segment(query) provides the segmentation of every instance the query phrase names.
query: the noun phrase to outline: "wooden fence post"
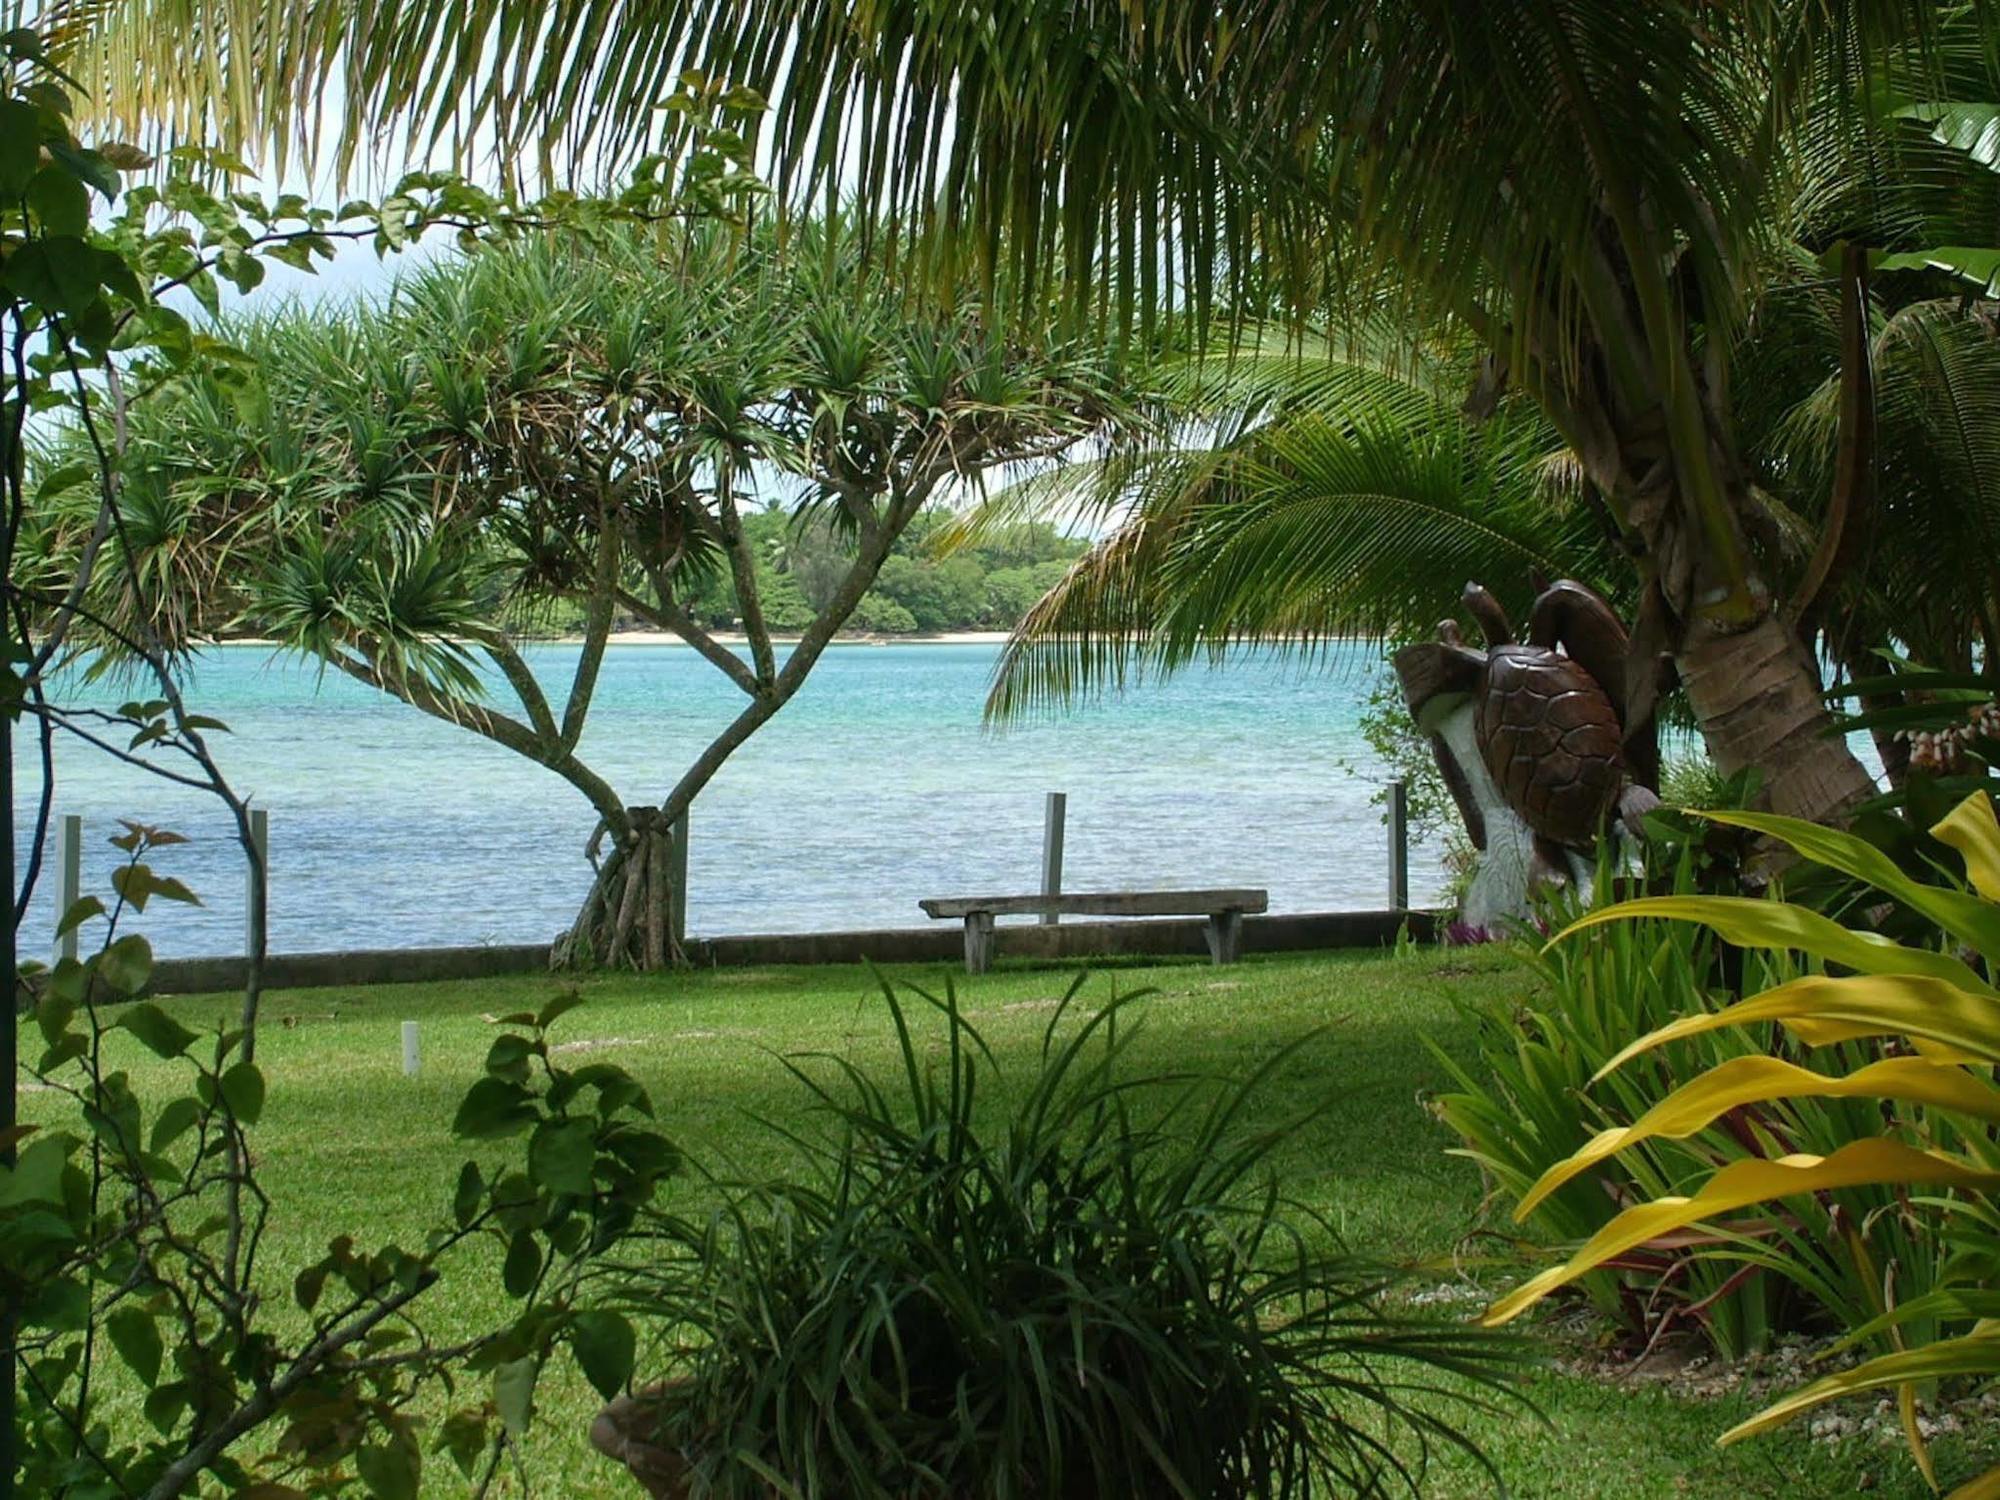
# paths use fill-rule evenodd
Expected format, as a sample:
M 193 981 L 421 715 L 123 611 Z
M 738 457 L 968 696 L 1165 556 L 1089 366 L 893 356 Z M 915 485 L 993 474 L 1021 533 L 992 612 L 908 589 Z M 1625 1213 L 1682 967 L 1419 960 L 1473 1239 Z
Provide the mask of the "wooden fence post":
M 1042 895 L 1051 897 L 1061 894 L 1066 812 L 1066 792 L 1049 792 L 1046 797 L 1042 859 Z M 1059 913 L 1045 911 L 1039 919 L 1041 925 L 1058 925 Z
M 1405 781 L 1396 778 L 1388 783 L 1387 814 L 1389 842 L 1388 880 L 1390 909 L 1397 911 L 1409 910 L 1408 845 L 1408 790 Z
M 59 828 L 58 846 L 59 898 L 55 912 L 59 923 L 81 896 L 81 863 L 82 819 L 80 815 L 67 814 L 62 817 Z M 79 954 L 79 932 L 72 928 L 58 939 L 55 955 L 57 961 L 65 958 L 76 959 Z

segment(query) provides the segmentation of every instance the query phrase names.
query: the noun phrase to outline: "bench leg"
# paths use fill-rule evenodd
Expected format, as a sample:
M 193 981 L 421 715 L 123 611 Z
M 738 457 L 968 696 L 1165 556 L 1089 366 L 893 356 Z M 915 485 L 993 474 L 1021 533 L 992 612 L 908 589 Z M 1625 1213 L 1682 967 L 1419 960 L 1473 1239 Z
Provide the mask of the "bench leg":
M 1239 908 L 1211 914 L 1208 919 L 1205 934 L 1213 963 L 1217 965 L 1235 964 L 1240 953 L 1243 913 Z
M 965 966 L 967 974 L 976 975 L 988 972 L 992 957 L 995 916 L 989 912 L 973 912 L 964 917 Z

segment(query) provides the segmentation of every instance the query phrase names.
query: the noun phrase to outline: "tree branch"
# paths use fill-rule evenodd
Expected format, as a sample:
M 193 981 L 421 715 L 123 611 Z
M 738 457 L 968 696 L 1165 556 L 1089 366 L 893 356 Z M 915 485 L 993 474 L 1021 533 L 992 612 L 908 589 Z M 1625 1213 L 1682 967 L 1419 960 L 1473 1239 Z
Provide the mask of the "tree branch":
M 531 670 L 512 642 L 503 636 L 484 641 L 484 648 L 500 669 L 529 717 L 532 732 L 537 738 L 552 742 L 558 740 L 558 732 L 548 700 Z
M 619 589 L 618 601 L 644 618 L 675 634 L 728 676 L 747 695 L 755 697 L 763 690 L 754 673 L 743 661 L 672 602 L 671 597 L 662 591 L 657 605 L 625 590 Z
M 315 1376 L 330 1357 L 359 1340 L 433 1285 L 438 1277 L 433 1270 L 321 1337 L 300 1354 L 282 1375 L 252 1395 L 199 1442 L 166 1468 L 147 1492 L 147 1500 L 176 1500 L 201 1471 L 223 1454 L 237 1439 L 271 1417 L 289 1395 Z
M 601 667 L 617 600 L 620 553 L 619 532 L 601 509 L 599 520 L 597 556 L 580 655 L 567 698 L 558 740 L 564 752 L 573 752 L 581 737 Z
M 630 827 L 624 804 L 612 786 L 553 737 L 541 738 L 526 724 L 486 707 L 443 698 L 422 684 L 404 677 L 390 678 L 375 665 L 340 652 L 323 659 L 358 681 L 454 726 L 468 729 L 556 772 L 587 798 L 621 843 Z
M 755 578 L 755 560 L 744 532 L 732 492 L 732 473 L 729 461 L 723 460 L 718 477 L 717 500 L 721 518 L 723 538 L 730 561 L 733 581 L 743 625 L 751 650 L 759 688 L 769 688 L 776 676 L 772 645 L 761 607 L 761 601 Z

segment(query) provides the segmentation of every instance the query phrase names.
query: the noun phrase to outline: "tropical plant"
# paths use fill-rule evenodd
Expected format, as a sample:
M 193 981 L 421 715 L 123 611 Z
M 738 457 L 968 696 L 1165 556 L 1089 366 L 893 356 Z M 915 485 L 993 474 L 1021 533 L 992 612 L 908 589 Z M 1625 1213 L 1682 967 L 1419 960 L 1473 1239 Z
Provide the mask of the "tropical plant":
M 2000 1164 L 1991 1141 L 2000 1101 L 1990 1070 L 2000 1062 L 2000 995 L 1991 978 L 2000 955 L 2000 824 L 1989 796 L 1977 792 L 1931 830 L 1961 860 L 1967 888 L 1921 884 L 1863 839 L 1800 821 L 1757 813 L 1714 813 L 1710 818 L 1782 841 L 1803 858 L 1866 884 L 1926 915 L 1943 944 L 1902 945 L 1779 899 L 1673 896 L 1640 899 L 1591 913 L 1552 941 L 1557 945 L 1610 924 L 1659 919 L 1703 924 L 1725 942 L 1748 948 L 1796 951 L 1839 973 L 1807 972 L 1716 1010 L 1687 1014 L 1627 1043 L 1599 1070 L 1599 1081 L 1660 1050 L 1724 1031 L 1760 1037 L 1774 1024 L 1807 1055 L 1797 1062 L 1757 1047 L 1682 1083 L 1625 1124 L 1610 1126 L 1542 1175 L 1516 1208 L 1523 1216 L 1588 1173 L 1600 1173 L 1661 1141 L 1683 1141 L 1803 1099 L 1860 1103 L 1848 1136 L 1816 1147 L 1752 1125 L 1760 1149 L 1670 1193 L 1627 1206 L 1560 1263 L 1527 1281 L 1487 1310 L 1490 1324 L 1510 1321 L 1552 1291 L 1634 1249 L 1704 1225 L 1720 1236 L 1753 1233 L 1765 1215 L 1784 1210 L 1822 1219 L 1832 1240 L 1852 1239 L 1866 1227 L 1828 1212 L 1843 1192 L 1879 1187 L 1897 1194 L 1951 1252 L 1939 1285 L 1906 1297 L 1895 1262 L 1877 1265 L 1879 1299 L 1845 1342 L 1884 1338 L 1893 1350 L 1814 1381 L 1724 1434 L 1725 1443 L 1759 1433 L 1844 1394 L 1894 1388 L 1911 1448 L 1930 1478 L 1930 1463 L 1916 1416 L 1920 1384 L 2000 1374 L 1996 1289 L 2000 1281 Z M 1962 1498 L 1995 1493 L 1997 1469 L 1956 1490 Z M 1856 1056 L 1851 1044 L 1883 1037 L 1901 1045 Z
M 413 272 L 382 306 L 289 311 L 229 327 L 248 359 L 231 373 L 133 408 L 124 477 L 139 568 L 94 593 L 96 610 L 116 622 L 143 621 L 182 650 L 227 630 L 254 632 L 549 768 L 587 799 L 609 844 L 559 958 L 653 968 L 674 959 L 669 831 L 732 752 L 793 698 L 834 636 L 855 617 L 902 534 L 931 501 L 996 466 L 1047 458 L 1126 419 L 1118 359 L 1058 338 L 1014 338 L 993 327 L 976 291 L 932 312 L 906 311 L 897 288 L 863 264 L 860 240 L 834 225 L 779 238 L 702 218 L 691 223 L 506 245 Z M 580 750 L 607 642 L 621 614 L 678 635 L 741 694 L 735 713 L 653 806 L 631 804 Z M 817 571 L 787 602 L 805 622 L 781 659 L 765 604 L 767 525 L 745 520 L 758 496 L 811 536 Z M 557 604 L 580 616 L 582 647 L 560 681 L 546 686 L 519 644 Z M 914 623 L 895 599 L 876 599 L 860 616 L 903 629 Z M 748 643 L 739 653 L 712 629 L 718 595 Z M 80 555 L 90 534 L 81 512 L 65 528 L 69 556 Z
M 1867 402 L 1863 362 L 1844 360 L 1852 443 L 1795 587 L 1779 599 L 1752 543 L 1767 526 L 1732 399 L 1732 359 L 1760 288 L 1804 228 L 1856 308 L 1873 251 L 1938 259 L 1936 248 L 1990 243 L 1991 171 L 1960 143 L 1969 101 L 1994 99 L 1990 12 L 1983 0 L 1762 0 L 1615 5 L 1579 0 L 1212 4 L 890 3 L 855 9 L 794 0 L 611 7 L 565 0 L 521 25 L 517 7 L 404 0 L 360 48 L 353 0 L 234 9 L 215 26 L 187 27 L 176 8 L 128 0 L 79 25 L 71 56 L 111 107 L 166 130 L 227 100 L 246 139 L 298 134 L 297 98 L 344 100 L 343 160 L 374 140 L 497 142 L 599 162 L 642 152 L 676 123 L 650 109 L 689 64 L 768 93 L 776 188 L 786 201 L 838 184 L 885 224 L 884 252 L 948 281 L 976 262 L 1051 286 L 1070 311 L 1116 331 L 1144 318 L 1169 288 L 1197 317 L 1313 313 L 1329 301 L 1391 319 L 1418 344 L 1469 337 L 1488 361 L 1474 405 L 1514 389 L 1557 429 L 1633 559 L 1641 654 L 1670 650 L 1718 770 L 1762 769 L 1771 806 L 1796 816 L 1831 816 L 1870 794 L 1867 773 L 1826 726 L 1814 665 L 1795 635 L 1859 548 Z
M 1500 1196 L 1520 1204 L 1549 1171 L 1613 1125 L 1636 1117 L 1676 1082 L 1761 1052 L 1759 1039 L 1733 1031 L 1706 1032 L 1663 1047 L 1607 1076 L 1600 1071 L 1636 1035 L 1649 1034 L 1672 1018 L 1796 978 L 1799 967 L 1786 952 L 1735 954 L 1698 926 L 1652 919 L 1631 921 L 1530 956 L 1544 983 L 1531 1001 L 1475 1013 L 1478 1040 L 1469 1060 L 1436 1053 L 1457 1086 L 1433 1105 Z M 1883 1266 L 1894 1266 L 1898 1296 L 1919 1296 L 1934 1284 L 1949 1251 L 1892 1189 L 1847 1189 L 1804 1214 L 1776 1210 L 1756 1222 L 1666 1235 L 1627 1250 L 1582 1280 L 1582 1289 L 1635 1347 L 1650 1347 L 1671 1333 L 1694 1333 L 1727 1359 L 1761 1351 L 1777 1333 L 1857 1328 L 1877 1312 Z M 1735 1115 L 1696 1137 L 1653 1138 L 1634 1146 L 1624 1160 L 1630 1183 L 1578 1178 L 1537 1199 L 1523 1222 L 1557 1244 L 1583 1242 L 1637 1198 L 1655 1197 L 1781 1140 L 1796 1150 L 1829 1150 L 1869 1124 L 1866 1107 L 1847 1100 L 1805 1098 Z M 1568 893 L 1549 900 L 1543 918 L 1560 928 L 1590 905 L 1605 905 L 1636 883 L 1685 895 L 1711 888 L 1707 850 L 1674 836 L 1648 845 L 1648 869 L 1635 877 L 1606 856 L 1588 901 Z M 1865 1061 L 1863 1043 L 1833 1054 L 1842 1063 Z
M 1394 1312 L 1382 1304 L 1392 1278 L 1339 1248 L 1331 1224 L 1283 1197 L 1268 1164 L 1288 1128 L 1246 1130 L 1257 1085 L 1293 1053 L 1282 1048 L 1239 1084 L 1140 1075 L 1127 1065 L 1141 1023 L 1134 994 L 1117 996 L 1078 1019 L 1080 977 L 1050 1017 L 1035 1074 L 1008 1080 L 955 998 L 883 988 L 900 1045 L 899 1077 L 881 1081 L 842 1059 L 792 1058 L 805 1116 L 773 1127 L 795 1149 L 795 1171 L 777 1182 L 716 1184 L 721 1203 L 709 1216 L 662 1221 L 663 1260 L 633 1268 L 618 1307 L 668 1330 L 664 1383 L 622 1409 L 620 1427 L 651 1455 L 648 1470 L 717 1496 L 987 1497 L 1139 1495 L 1275 1497 L 1420 1491 L 1423 1455 L 1435 1443 L 1470 1448 L 1452 1424 L 1454 1408 L 1500 1399 L 1518 1347 L 1489 1341 L 1467 1325 Z
M 1622 571 L 1606 525 L 1552 427 L 1520 401 L 1478 424 L 1457 410 L 1478 363 L 1467 347 L 1424 357 L 1356 337 L 1320 341 L 1309 351 L 1273 332 L 1265 343 L 1171 359 L 1157 376 L 1160 439 L 1131 441 L 1093 464 L 1073 463 L 1015 486 L 966 521 L 961 534 L 968 542 L 1021 511 L 1057 513 L 1101 539 L 1021 620 L 999 664 L 987 711 L 998 719 L 1055 706 L 1147 673 L 1164 674 L 1249 641 L 1286 651 L 1337 652 L 1351 641 L 1427 637 L 1467 579 L 1491 579 L 1523 616 L 1537 578 L 1580 577 L 1616 592 Z
M 427 1444 L 409 1406 L 419 1395 L 450 1404 L 432 1447 L 475 1482 L 520 1448 L 545 1363 L 566 1347 L 608 1396 L 630 1377 L 635 1335 L 617 1314 L 576 1305 L 587 1272 L 628 1233 L 679 1155 L 651 1124 L 646 1092 L 616 1066 L 564 1067 L 551 1051 L 549 1029 L 580 1001 L 573 993 L 506 1021 L 455 1120 L 458 1135 L 485 1144 L 520 1138 L 515 1151 L 466 1162 L 433 1230 L 416 1249 L 341 1233 L 308 1263 L 273 1275 L 265 1231 L 285 1207 L 261 1178 L 254 1143 L 270 1085 L 255 1053 L 255 1016 L 204 1035 L 142 996 L 153 976 L 151 944 L 131 926 L 156 901 L 196 902 L 196 894 L 154 864 L 181 836 L 134 822 L 112 841 L 125 853 L 108 900 L 86 895 L 63 916 L 61 930 L 102 933 L 93 951 L 40 975 L 32 1018 L 43 1049 L 25 1071 L 48 1096 L 0 1136 L 12 1159 L 0 1167 L 0 1297 L 11 1311 L 9 1356 L 29 1398 L 8 1433 L 6 1480 L 35 1495 L 106 1494 L 161 1500 L 196 1492 L 210 1475 L 234 1492 L 287 1497 L 351 1492 L 354 1477 L 382 1500 L 417 1493 Z M 514 1310 L 502 1325 L 466 1339 L 434 1337 L 432 1316 L 449 1281 L 499 1267 Z M 143 1050 L 179 1075 L 162 1089 L 135 1081 L 132 1064 Z M 476 1398 L 458 1390 L 467 1373 L 478 1376 Z

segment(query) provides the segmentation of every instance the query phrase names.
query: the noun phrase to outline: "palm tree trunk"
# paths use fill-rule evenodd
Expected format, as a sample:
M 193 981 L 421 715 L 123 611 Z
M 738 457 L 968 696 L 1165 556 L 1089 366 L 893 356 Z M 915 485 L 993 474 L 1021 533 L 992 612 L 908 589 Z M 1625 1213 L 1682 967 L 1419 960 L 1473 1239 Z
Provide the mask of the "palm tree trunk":
M 1768 612 L 1747 628 L 1731 631 L 1697 619 L 1675 657 L 1689 701 L 1717 769 L 1727 776 L 1752 766 L 1762 773 L 1761 803 L 1780 813 L 1820 822 L 1841 822 L 1857 803 L 1877 792 L 1874 781 L 1839 735 L 1831 733 L 1832 718 L 1823 702 L 1818 674 L 1794 635 L 1776 614 Z

